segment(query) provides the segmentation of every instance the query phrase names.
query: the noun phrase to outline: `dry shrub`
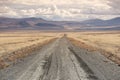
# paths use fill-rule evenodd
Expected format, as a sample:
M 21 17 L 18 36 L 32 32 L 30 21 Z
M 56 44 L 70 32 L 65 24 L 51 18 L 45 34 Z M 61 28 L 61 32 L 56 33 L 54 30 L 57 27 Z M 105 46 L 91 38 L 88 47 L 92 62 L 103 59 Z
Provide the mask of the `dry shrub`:
M 5 68 L 9 66 L 6 62 L 4 62 L 3 58 L 0 57 L 0 69 L 1 69 Z
M 25 47 L 21 49 L 8 54 L 0 57 L 0 69 L 6 68 L 7 67 L 13 63 L 20 59 L 28 56 L 32 54 L 32 52 L 39 50 L 40 50 L 41 47 L 55 40 L 57 38 L 54 38 L 50 40 L 45 40 L 44 42 L 36 44 L 34 44 L 30 46 Z
M 102 49 L 98 48 L 88 45 L 85 43 L 80 41 L 73 38 L 68 38 L 72 43 L 72 44 L 84 49 L 87 49 L 89 51 L 99 51 L 101 53 L 106 57 L 119 65 L 120 65 L 120 57 L 119 57 L 116 55 Z
M 75 45 L 80 47 L 81 48 L 87 49 L 89 51 L 96 51 L 96 48 L 86 44 L 86 43 L 79 41 L 73 38 L 69 38 L 70 41 Z

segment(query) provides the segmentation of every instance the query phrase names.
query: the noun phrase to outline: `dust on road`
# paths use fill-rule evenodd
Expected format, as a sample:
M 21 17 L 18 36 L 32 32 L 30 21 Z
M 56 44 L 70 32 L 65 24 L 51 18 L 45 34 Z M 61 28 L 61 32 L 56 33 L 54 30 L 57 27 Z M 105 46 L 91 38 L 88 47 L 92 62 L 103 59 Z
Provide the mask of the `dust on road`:
M 71 43 L 65 36 L 63 37 L 58 39 L 54 42 L 49 44 L 44 47 L 34 55 L 32 55 L 26 58 L 14 65 L 2 70 L 0 70 L 0 80 L 118 80 L 120 79 L 119 74 L 120 76 L 120 68 L 114 63 L 109 60 L 107 64 L 103 61 L 101 60 L 105 59 L 107 60 L 106 58 L 98 53 L 97 53 L 94 55 L 86 50 L 81 49 L 71 44 Z M 113 74 L 110 69 L 111 69 L 116 72 Z M 100 71 L 103 69 L 105 71 Z

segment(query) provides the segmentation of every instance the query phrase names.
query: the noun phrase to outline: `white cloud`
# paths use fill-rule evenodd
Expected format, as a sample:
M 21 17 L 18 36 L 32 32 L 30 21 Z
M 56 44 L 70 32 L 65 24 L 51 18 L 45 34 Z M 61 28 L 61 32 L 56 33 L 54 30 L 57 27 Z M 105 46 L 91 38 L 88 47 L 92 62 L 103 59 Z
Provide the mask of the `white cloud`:
M 119 0 L 87 0 L 0 0 L 0 4 L 3 4 L 0 7 L 0 9 L 3 9 L 0 12 L 1 16 L 16 17 L 44 17 L 49 19 L 60 20 L 81 20 L 93 18 L 99 18 L 106 19 L 111 17 L 119 16 L 120 12 L 120 8 L 115 8 L 119 6 L 119 4 L 115 5 L 115 4 L 120 2 Z M 18 6 L 19 4 L 19 8 Z
M 17 13 L 17 12 L 10 8 L 6 6 L 1 6 L 0 9 L 1 10 L 0 13 L 1 16 L 8 17 L 8 16 L 11 17 L 20 17 Z

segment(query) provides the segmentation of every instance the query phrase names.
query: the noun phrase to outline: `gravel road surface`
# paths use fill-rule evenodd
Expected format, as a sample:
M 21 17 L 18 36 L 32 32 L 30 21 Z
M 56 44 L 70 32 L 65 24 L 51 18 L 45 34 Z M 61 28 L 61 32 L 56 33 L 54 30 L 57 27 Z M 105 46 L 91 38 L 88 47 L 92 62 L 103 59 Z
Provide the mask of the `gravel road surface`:
M 32 55 L 31 55 L 21 60 L 5 69 L 0 70 L 0 80 L 120 80 L 120 67 L 116 64 L 109 60 L 98 52 L 89 52 L 85 49 L 82 49 L 75 46 L 71 44 L 71 43 L 65 36 L 61 38 L 60 38 L 53 42 L 46 45 L 40 50 L 34 53 L 37 53 Z

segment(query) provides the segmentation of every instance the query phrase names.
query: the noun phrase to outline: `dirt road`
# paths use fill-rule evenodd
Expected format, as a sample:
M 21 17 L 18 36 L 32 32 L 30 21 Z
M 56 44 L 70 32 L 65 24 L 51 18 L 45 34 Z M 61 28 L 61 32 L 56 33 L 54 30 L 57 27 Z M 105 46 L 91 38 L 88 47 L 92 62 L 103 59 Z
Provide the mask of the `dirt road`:
M 71 44 L 69 40 L 65 37 L 61 37 L 63 38 L 58 39 L 52 43 L 49 44 L 45 46 L 39 51 L 35 52 L 37 54 L 34 54 L 21 60 L 15 64 L 14 64 L 7 68 L 2 70 L 0 70 L 0 80 L 120 80 L 120 67 L 116 64 L 109 60 L 103 56 L 98 52 L 88 52 L 87 50 L 83 49 L 81 49 Z

